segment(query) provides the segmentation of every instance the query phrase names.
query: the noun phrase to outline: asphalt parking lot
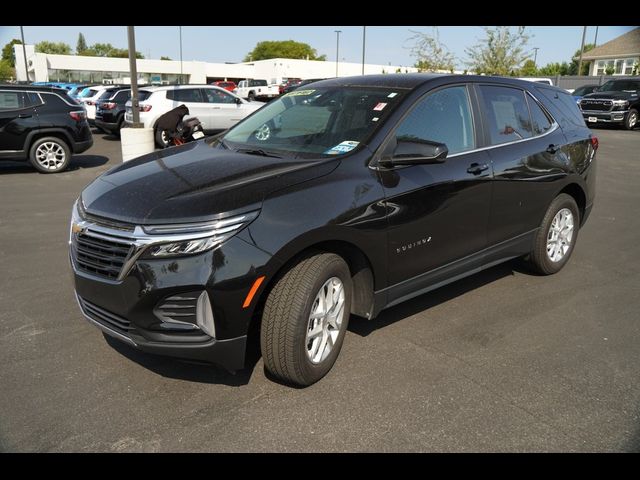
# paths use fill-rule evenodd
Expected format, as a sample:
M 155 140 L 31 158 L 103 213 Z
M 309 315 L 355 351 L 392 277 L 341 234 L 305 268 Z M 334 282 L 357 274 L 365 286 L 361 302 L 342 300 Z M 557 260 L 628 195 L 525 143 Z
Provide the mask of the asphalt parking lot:
M 504 264 L 386 311 L 371 323 L 353 317 L 339 361 L 327 377 L 307 389 L 290 388 L 266 379 L 261 358 L 250 368 L 232 375 L 222 370 L 148 355 L 111 341 L 83 319 L 74 299 L 67 249 L 69 210 L 82 188 L 100 173 L 121 162 L 120 143 L 113 137 L 94 133 L 95 146 L 73 159 L 71 171 L 53 175 L 38 174 L 26 164 L 0 162 L 0 451 L 188 451 L 431 451 L 640 451 L 640 167 L 640 131 L 596 129 L 600 142 L 596 204 L 587 225 L 581 230 L 573 257 L 563 271 L 552 277 L 532 276 L 516 262 Z

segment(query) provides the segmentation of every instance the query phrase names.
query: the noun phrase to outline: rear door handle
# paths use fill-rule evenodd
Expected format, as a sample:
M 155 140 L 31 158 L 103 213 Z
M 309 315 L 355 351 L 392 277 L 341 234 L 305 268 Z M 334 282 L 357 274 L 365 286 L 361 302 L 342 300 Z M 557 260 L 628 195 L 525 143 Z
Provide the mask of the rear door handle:
M 483 163 L 483 164 L 476 163 L 472 163 L 467 170 L 468 173 L 475 175 L 477 175 L 486 170 L 489 168 L 487 164 Z
M 547 147 L 546 151 L 547 153 L 554 154 L 558 151 L 560 147 L 553 144 L 551 144 Z
M 19 113 L 18 118 L 30 118 L 33 116 L 30 114 L 20 114 Z

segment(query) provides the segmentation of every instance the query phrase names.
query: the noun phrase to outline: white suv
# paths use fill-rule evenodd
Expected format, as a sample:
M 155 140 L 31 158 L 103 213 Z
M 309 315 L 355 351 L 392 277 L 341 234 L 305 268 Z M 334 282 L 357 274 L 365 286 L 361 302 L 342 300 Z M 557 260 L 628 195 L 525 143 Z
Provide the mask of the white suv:
M 105 90 L 113 87 L 113 85 L 102 85 L 98 86 L 86 87 L 76 98 L 78 102 L 82 103 L 86 111 L 88 121 L 91 125 L 95 125 L 96 105 L 97 99 L 103 94 Z
M 206 133 L 212 133 L 228 129 L 265 104 L 259 103 L 250 103 L 224 89 L 210 85 L 174 85 L 169 86 L 146 87 L 139 90 L 139 100 L 140 120 L 146 128 L 154 128 L 158 118 L 165 113 L 183 104 L 188 108 L 190 117 L 198 117 Z M 126 103 L 125 122 L 129 124 L 133 123 L 131 99 Z M 163 137 L 156 135 L 157 139 Z

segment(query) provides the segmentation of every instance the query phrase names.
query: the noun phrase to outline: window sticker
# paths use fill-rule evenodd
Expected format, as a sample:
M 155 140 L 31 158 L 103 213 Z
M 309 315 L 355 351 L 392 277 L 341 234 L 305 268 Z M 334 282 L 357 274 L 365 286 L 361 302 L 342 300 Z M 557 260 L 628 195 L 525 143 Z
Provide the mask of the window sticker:
M 498 129 L 502 131 L 504 128 L 503 134 L 510 134 L 508 127 L 517 128 L 519 124 L 517 118 L 514 105 L 511 101 L 492 101 L 492 106 L 497 122 Z
M 357 141 L 344 141 L 322 153 L 326 154 L 337 155 L 346 153 L 354 149 L 358 146 L 359 142 Z
M 398 95 L 397 94 L 396 92 L 395 92 L 391 93 L 388 96 L 388 98 L 393 98 Z
M 387 103 L 379 103 L 372 109 L 375 111 L 382 111 L 387 105 Z
M 294 90 L 294 91 L 287 94 L 285 96 L 289 97 L 298 96 L 305 96 L 310 95 L 316 91 L 315 89 L 310 89 L 312 90 Z

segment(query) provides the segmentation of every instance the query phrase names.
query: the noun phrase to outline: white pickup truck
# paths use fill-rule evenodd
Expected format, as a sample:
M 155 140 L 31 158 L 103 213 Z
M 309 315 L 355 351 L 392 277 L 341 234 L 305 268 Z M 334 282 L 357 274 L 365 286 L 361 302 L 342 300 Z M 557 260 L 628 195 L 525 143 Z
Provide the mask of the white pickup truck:
M 269 86 L 267 80 L 250 79 L 246 80 L 239 81 L 237 88 L 233 91 L 240 97 L 250 101 L 257 100 L 268 100 L 279 96 L 279 89 L 278 85 Z

